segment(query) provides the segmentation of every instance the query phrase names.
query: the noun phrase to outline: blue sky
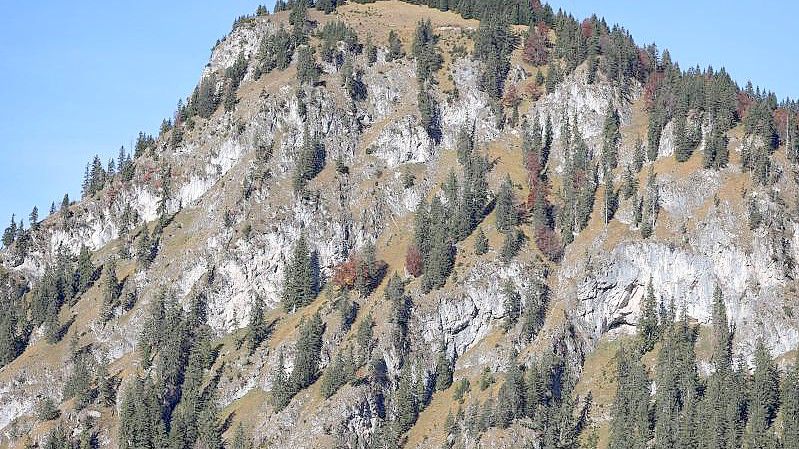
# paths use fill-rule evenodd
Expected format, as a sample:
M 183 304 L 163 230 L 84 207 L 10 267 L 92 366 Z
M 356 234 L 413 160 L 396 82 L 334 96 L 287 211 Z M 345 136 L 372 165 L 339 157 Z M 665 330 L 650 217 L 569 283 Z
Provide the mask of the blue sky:
M 155 134 L 162 118 L 170 116 L 179 98 L 190 94 L 216 40 L 228 32 L 236 16 L 253 12 L 259 3 L 271 5 L 273 1 L 235 0 L 104 2 L 96 0 L 73 2 L 36 2 L 0 0 L 0 189 L 0 226 L 4 227 L 12 213 L 26 217 L 34 204 L 45 214 L 51 201 L 59 201 L 65 192 L 77 198 L 85 164 L 96 153 L 106 161 L 123 145 L 129 149 L 140 129 Z M 611 23 L 619 22 L 631 31 L 639 44 L 656 41 L 660 48 L 668 48 L 681 65 L 726 66 L 741 85 L 748 79 L 777 92 L 779 97 L 799 97 L 799 81 L 795 75 L 799 61 L 799 46 L 792 44 L 792 19 L 799 16 L 799 7 L 784 1 L 737 2 L 701 1 L 642 2 L 629 0 L 602 1 L 562 0 L 549 2 L 556 9 L 561 7 L 581 18 L 597 12 Z

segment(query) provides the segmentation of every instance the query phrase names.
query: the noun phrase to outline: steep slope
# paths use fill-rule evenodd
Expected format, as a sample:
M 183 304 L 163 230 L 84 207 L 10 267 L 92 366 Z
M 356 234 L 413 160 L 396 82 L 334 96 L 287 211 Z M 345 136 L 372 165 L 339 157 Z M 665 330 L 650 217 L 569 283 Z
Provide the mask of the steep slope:
M 393 1 L 340 5 L 331 15 L 309 10 L 305 25 L 321 72 L 316 82 L 303 83 L 302 44 L 285 69 L 264 70 L 264 63 L 277 52 L 270 40 L 299 28 L 289 11 L 243 18 L 214 49 L 196 92 L 155 140 L 141 139 L 128 178 L 108 175 L 102 187 L 38 223 L 24 252 L 18 241 L 3 250 L 4 301 L 36 304 L 47 298 L 53 270 L 88 247 L 97 273 L 87 285 L 54 306 L 56 321 L 37 321 L 33 304 L 26 310 L 24 351 L 0 369 L 0 447 L 21 447 L 50 440 L 61 425 L 67 435 L 89 433 L 99 447 L 137 447 L 120 439 L 140 431 L 123 421 L 141 419 L 129 393 L 164 387 L 154 395 L 173 435 L 217 431 L 232 443 L 240 423 L 258 447 L 442 447 L 518 447 L 544 438 L 530 415 L 482 416 L 513 396 L 507 388 L 519 365 L 563 378 L 563 397 L 549 399 L 567 426 L 590 411 L 605 445 L 614 381 L 606 372 L 614 349 L 638 332 L 647 285 L 651 284 L 663 308 L 673 306 L 701 326 L 712 324 L 714 288 L 720 285 L 735 332 L 735 353 L 749 361 L 760 337 L 775 356 L 785 356 L 799 345 L 799 326 L 794 315 L 799 226 L 785 204 L 794 204 L 795 168 L 784 145 L 770 155 L 772 180 L 762 185 L 744 164 L 763 143 L 740 123 L 728 131 L 729 164 L 719 170 L 702 166 L 714 121 L 707 117 L 691 117 L 700 139 L 688 161 L 676 163 L 678 120 L 667 120 L 652 158 L 634 173 L 641 196 L 622 197 L 611 220 L 603 219 L 605 188 L 626 184 L 625 168 L 635 164 L 651 118 L 651 94 L 642 75 L 616 80 L 581 60 L 549 87 L 536 80 L 547 68 L 526 63 L 523 44 L 511 52 L 506 84 L 519 92 L 494 100 L 485 91 L 483 61 L 471 57 L 481 23 L 464 15 Z M 455 220 L 447 186 L 453 175 L 463 190 L 475 162 L 461 154 L 466 134 L 485 160 L 486 204 L 479 204 L 479 225 L 453 241 L 454 259 L 440 286 L 429 288 L 427 275 L 415 276 L 406 256 L 419 246 L 418 204 L 423 201 L 444 207 L 447 224 Z M 532 200 L 540 187 L 530 166 L 529 140 L 543 125 L 552 136 L 542 177 L 551 187 L 546 198 L 554 204 L 555 252 L 545 247 Z M 567 180 L 583 140 L 589 167 L 576 185 L 596 183 L 584 229 L 563 228 Z M 443 58 L 431 81 L 417 82 L 420 60 L 412 44 L 420 20 L 429 19 Z M 308 239 L 307 266 L 319 287 L 308 302 L 289 303 L 299 241 Z M 618 167 L 603 173 L 608 109 L 618 112 Z M 419 100 L 432 90 L 441 136 L 429 131 Z M 503 184 L 510 178 L 511 208 L 521 223 L 504 231 Z M 642 236 L 644 225 L 636 210 L 654 194 L 651 236 Z M 397 32 L 407 55 L 394 60 L 387 31 Z M 707 336 L 697 344 L 702 374 L 708 371 Z M 377 48 L 374 63 L 367 48 L 355 50 L 353 34 L 364 48 L 368 35 Z M 517 255 L 508 249 L 515 228 L 523 235 Z M 210 420 L 188 416 L 207 406 L 217 414 Z M 373 247 L 376 259 L 365 275 L 358 271 Z M 338 21 L 350 28 L 340 36 L 324 25 Z M 348 262 L 357 274 L 351 286 L 344 281 Z M 476 250 L 480 232 L 486 234 L 488 251 Z M 217 96 L 211 109 L 202 107 L 209 90 Z M 44 406 L 48 397 L 61 412 L 58 417 Z M 286 387 L 293 390 L 284 404 L 277 399 Z M 310 364 L 309 382 L 296 378 Z M 424 236 L 441 236 L 434 224 Z M 451 362 L 454 383 L 444 381 Z M 264 327 L 256 339 L 253 321 Z M 752 206 L 761 220 L 752 224 Z

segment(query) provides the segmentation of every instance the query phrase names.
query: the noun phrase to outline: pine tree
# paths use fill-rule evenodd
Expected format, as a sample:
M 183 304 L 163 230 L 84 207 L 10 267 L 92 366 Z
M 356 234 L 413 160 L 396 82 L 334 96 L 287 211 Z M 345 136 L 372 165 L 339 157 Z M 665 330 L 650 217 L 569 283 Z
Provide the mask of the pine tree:
M 762 339 L 759 339 L 755 350 L 754 359 L 755 368 L 752 377 L 752 395 L 749 410 L 749 423 L 747 440 L 749 448 L 776 448 L 776 438 L 772 426 L 776 418 L 780 400 L 779 383 L 779 375 L 778 370 Z
M 245 432 L 243 424 L 239 423 L 240 424 L 236 427 L 236 431 L 233 437 L 233 439 L 230 445 L 231 449 L 253 449 L 253 445 L 251 440 Z
M 603 161 L 605 166 L 612 170 L 618 165 L 618 147 L 621 142 L 620 121 L 619 114 L 612 102 L 608 104 L 606 116 L 603 129 Z
M 316 380 L 318 373 L 320 358 L 320 353 L 322 346 L 322 339 L 325 329 L 318 312 L 309 319 L 304 321 L 300 328 L 294 361 L 294 366 L 289 380 L 292 390 L 296 392 L 309 386 Z
M 481 227 L 478 227 L 478 232 L 475 238 L 474 246 L 476 255 L 483 255 L 487 253 L 489 249 L 489 243 L 487 238 Z
M 436 363 L 435 380 L 435 389 L 439 391 L 445 390 L 451 386 L 453 381 L 453 364 L 446 351 L 446 347 L 443 347 L 439 352 L 438 358 Z
M 279 355 L 278 363 L 275 365 L 271 380 L 272 380 L 271 402 L 276 411 L 282 411 L 289 403 L 295 392 L 290 383 L 285 371 L 285 362 L 284 353 L 281 351 Z
M 301 46 L 297 52 L 297 78 L 299 83 L 304 86 L 306 85 L 311 86 L 315 85 L 319 77 L 319 68 L 317 65 L 314 54 L 313 48 L 309 46 Z
M 247 330 L 247 345 L 249 353 L 253 354 L 258 347 L 266 338 L 269 332 L 268 327 L 264 319 L 264 305 L 263 300 L 260 296 L 256 294 L 251 305 L 249 322 Z
M 638 326 L 638 334 L 641 342 L 642 352 L 648 352 L 652 350 L 659 337 L 658 314 L 658 304 L 654 292 L 652 282 L 651 276 L 647 285 L 646 294 L 642 303 L 641 310 L 641 317 Z
M 508 174 L 500 187 L 496 197 L 495 212 L 496 228 L 501 231 L 508 231 L 518 224 L 518 214 L 516 208 L 515 199 L 513 191 L 513 184 Z
M 314 300 L 318 293 L 318 266 L 316 268 L 315 255 L 310 252 L 306 236 L 302 232 L 294 248 L 291 259 L 286 267 L 284 282 L 283 284 L 284 288 L 281 298 L 284 310 L 291 311 L 309 304 Z
M 622 347 L 617 354 L 617 387 L 611 413 L 610 437 L 608 445 L 608 449 L 645 449 L 650 438 L 649 405 L 649 380 L 643 365 L 639 360 L 637 351 Z
M 396 31 L 392 29 L 389 33 L 388 38 L 388 52 L 385 59 L 389 62 L 399 59 L 403 58 L 405 55 L 401 41 L 399 35 Z
M 783 449 L 799 449 L 799 352 L 797 352 L 797 356 L 792 367 L 788 370 L 785 381 L 783 391 L 782 405 L 783 427 L 782 439 Z

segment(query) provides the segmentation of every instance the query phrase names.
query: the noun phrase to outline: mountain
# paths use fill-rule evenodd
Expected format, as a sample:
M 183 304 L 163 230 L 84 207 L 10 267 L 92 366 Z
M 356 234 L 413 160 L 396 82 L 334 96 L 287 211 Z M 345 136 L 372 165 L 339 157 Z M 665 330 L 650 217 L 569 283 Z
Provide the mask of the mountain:
M 158 137 L 144 134 L 109 165 L 97 158 L 87 166 L 82 199 L 66 199 L 43 220 L 34 215 L 27 230 L 13 221 L 3 236 L 0 297 L 0 447 L 238 448 L 360 448 L 795 447 L 799 444 L 797 280 L 799 250 L 797 105 L 758 88 L 738 86 L 724 70 L 683 68 L 653 45 L 639 48 L 627 31 L 595 17 L 581 21 L 534 1 L 346 2 L 318 0 L 314 8 L 295 1 L 237 19 L 231 32 L 216 44 L 195 91 L 162 126 Z

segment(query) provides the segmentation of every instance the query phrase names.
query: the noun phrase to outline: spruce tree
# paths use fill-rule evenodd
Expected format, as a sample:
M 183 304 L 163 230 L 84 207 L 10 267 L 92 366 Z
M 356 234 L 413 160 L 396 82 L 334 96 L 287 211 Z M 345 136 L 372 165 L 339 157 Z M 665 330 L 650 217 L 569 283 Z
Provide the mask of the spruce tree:
M 515 199 L 513 191 L 513 184 L 508 174 L 500 187 L 496 196 L 495 213 L 495 218 L 496 226 L 499 231 L 508 231 L 518 224 L 518 214 L 516 208 Z
M 522 311 L 521 308 L 521 296 L 511 280 L 506 280 L 503 285 L 502 290 L 504 298 L 505 321 L 503 326 L 507 330 L 511 329 L 518 321 Z
M 121 292 L 121 285 L 116 274 L 116 262 L 114 258 L 110 258 L 105 264 L 103 276 L 104 281 L 103 294 L 103 300 L 100 315 L 100 320 L 104 323 L 110 320 L 113 315 L 113 311 Z
M 618 193 L 614 189 L 612 172 L 607 165 L 604 165 L 604 175 L 603 175 L 605 186 L 604 191 L 603 220 L 606 225 L 612 220 L 618 207 Z
M 231 449 L 253 449 L 253 445 L 251 440 L 249 436 L 245 432 L 243 424 L 239 423 L 237 427 L 230 446 Z
M 290 260 L 286 267 L 283 289 L 281 299 L 284 310 L 291 311 L 309 304 L 314 300 L 318 293 L 318 277 L 314 254 L 312 254 L 309 248 L 306 236 L 303 231 L 296 243 Z
M 399 35 L 395 30 L 390 30 L 388 37 L 388 51 L 386 55 L 386 60 L 389 62 L 399 59 L 403 58 L 405 55 L 401 41 Z
M 642 348 L 642 352 L 648 352 L 652 350 L 659 337 L 658 314 L 658 304 L 654 292 L 652 282 L 651 276 L 647 285 L 646 294 L 642 302 L 641 311 L 641 317 L 638 326 L 638 333 Z M 668 324 L 663 323 L 664 326 Z
M 250 312 L 249 323 L 247 329 L 247 345 L 249 353 L 253 354 L 258 347 L 266 338 L 269 332 L 268 327 L 264 319 L 264 305 L 263 300 L 260 296 L 256 294 L 252 302 Z
M 282 411 L 289 403 L 295 392 L 290 383 L 285 371 L 285 360 L 283 351 L 280 351 L 278 361 L 274 368 L 271 379 L 272 383 L 271 396 L 271 402 L 276 411 Z
M 318 373 L 320 358 L 320 353 L 322 346 L 322 340 L 325 328 L 320 316 L 317 312 L 311 318 L 304 321 L 300 329 L 296 347 L 296 351 L 294 359 L 294 366 L 289 381 L 292 391 L 298 391 L 305 388 L 310 385 L 316 380 Z
M 792 367 L 788 370 L 784 383 L 782 401 L 783 430 L 782 437 L 783 449 L 799 449 L 799 351 L 797 355 Z
M 608 445 L 608 449 L 646 449 L 650 438 L 649 405 L 650 398 L 649 393 L 650 389 L 649 380 L 644 367 L 639 359 L 638 352 L 622 347 L 617 354 L 617 383 L 616 394 L 613 404 L 611 414 L 610 437 Z
M 429 218 L 431 227 L 429 238 L 430 246 L 428 254 L 424 259 L 424 267 L 422 283 L 422 290 L 426 292 L 443 287 L 453 268 L 455 257 L 455 248 L 446 224 L 448 219 L 445 213 L 445 209 L 437 195 L 431 202 Z
M 748 448 L 777 448 L 776 436 L 772 427 L 777 415 L 780 403 L 779 380 L 778 370 L 762 339 L 758 339 L 754 356 L 754 371 L 752 377 L 752 395 L 749 408 L 749 422 L 747 434 Z
M 476 255 L 482 255 L 487 253 L 489 248 L 489 243 L 487 238 L 481 227 L 478 227 L 478 231 L 475 240 L 474 247 Z
M 89 289 L 96 279 L 96 275 L 97 271 L 92 262 L 90 253 L 88 249 L 85 245 L 81 245 L 81 247 L 78 258 L 77 269 L 75 274 L 77 278 L 76 283 L 76 288 L 79 293 L 83 293 Z
M 297 52 L 297 79 L 301 86 L 313 86 L 318 81 L 319 75 L 319 68 L 316 62 L 313 49 L 312 47 L 306 45 L 299 48 Z
M 443 347 L 439 352 L 438 358 L 436 363 L 435 380 L 435 389 L 439 391 L 445 390 L 451 386 L 453 381 L 453 368 L 452 363 L 446 351 L 446 347 Z
M 603 153 L 603 162 L 610 170 L 615 169 L 618 164 L 618 147 L 621 142 L 621 136 L 620 127 L 621 123 L 619 114 L 611 101 L 608 105 L 603 128 L 603 145 L 602 149 Z

